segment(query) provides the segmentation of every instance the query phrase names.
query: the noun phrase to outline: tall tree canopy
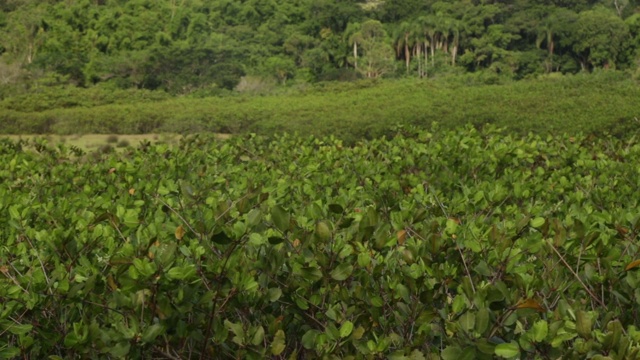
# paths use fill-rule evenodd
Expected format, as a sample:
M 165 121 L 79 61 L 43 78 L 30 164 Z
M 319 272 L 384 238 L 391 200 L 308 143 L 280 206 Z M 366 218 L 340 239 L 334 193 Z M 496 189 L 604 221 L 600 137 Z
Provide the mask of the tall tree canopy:
M 291 80 L 316 81 L 358 77 L 403 76 L 426 77 L 448 71 L 489 72 L 516 79 L 531 75 L 553 72 L 569 73 L 603 68 L 636 69 L 640 63 L 640 8 L 638 0 L 515 0 L 506 2 L 466 0 L 219 0 L 5 0 L 0 3 L 0 80 L 5 84 L 47 79 L 51 82 L 90 86 L 103 83 L 121 87 L 161 89 L 174 93 L 188 93 L 204 88 L 233 89 L 244 75 L 268 78 L 285 85 Z

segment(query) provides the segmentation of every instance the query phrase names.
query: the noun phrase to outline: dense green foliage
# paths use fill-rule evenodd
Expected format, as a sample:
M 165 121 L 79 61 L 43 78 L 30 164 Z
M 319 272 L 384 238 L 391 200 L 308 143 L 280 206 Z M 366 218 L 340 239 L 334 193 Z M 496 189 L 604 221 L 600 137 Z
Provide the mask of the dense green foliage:
M 0 210 L 4 215 L 0 220 L 0 357 L 65 358 L 290 358 L 490 359 L 497 358 L 636 359 L 640 350 L 638 268 L 640 263 L 639 144 L 606 137 L 514 137 L 487 127 L 482 133 L 470 128 L 456 131 L 406 131 L 388 140 L 365 141 L 350 148 L 334 138 L 280 136 L 274 142 L 258 136 L 236 137 L 224 142 L 202 137 L 187 138 L 176 148 L 143 144 L 122 154 L 84 155 L 77 148 L 51 147 L 44 143 L 0 142 Z
M 290 89 L 281 89 L 283 93 L 263 96 L 244 95 L 200 98 L 168 98 L 161 93 L 129 90 L 114 93 L 96 88 L 81 90 L 76 88 L 50 89 L 28 95 L 11 97 L 0 102 L 0 134 L 44 133 L 67 134 L 83 133 L 130 134 L 157 132 L 189 133 L 204 131 L 233 134 L 252 132 L 265 135 L 281 132 L 335 136 L 349 142 L 386 135 L 394 125 L 415 125 L 428 128 L 435 120 L 448 129 L 469 123 L 479 126 L 495 124 L 514 133 L 525 134 L 531 131 L 539 133 L 609 133 L 626 136 L 637 133 L 638 125 L 640 90 L 635 81 L 622 78 L 623 73 L 603 72 L 598 74 L 565 76 L 551 76 L 539 79 L 486 86 L 483 80 L 472 76 L 449 78 L 443 81 L 407 79 L 378 81 L 372 80 L 347 83 L 327 83 Z
M 162 89 L 179 94 L 235 88 L 246 74 L 251 79 L 270 79 L 283 85 L 291 81 L 305 82 L 387 76 L 430 77 L 445 73 L 484 72 L 512 79 L 519 79 L 549 72 L 571 73 L 613 68 L 637 71 L 640 45 L 640 17 L 636 0 L 509 1 L 409 0 L 381 1 L 359 0 L 234 0 L 212 1 L 190 0 L 6 0 L 0 3 L 0 82 L 17 88 L 69 83 L 84 86 L 101 83 L 120 88 Z

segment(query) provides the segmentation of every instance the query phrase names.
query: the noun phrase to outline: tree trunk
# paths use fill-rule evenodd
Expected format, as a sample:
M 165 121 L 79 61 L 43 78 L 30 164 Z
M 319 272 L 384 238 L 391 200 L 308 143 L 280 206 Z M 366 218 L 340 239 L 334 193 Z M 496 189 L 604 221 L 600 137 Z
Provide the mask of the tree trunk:
M 457 44 L 452 47 L 451 56 L 452 54 L 452 66 L 455 66 L 456 62 L 456 58 L 458 49 L 458 45 Z
M 27 64 L 31 64 L 33 60 L 34 54 L 34 47 L 32 43 L 31 42 L 28 46 L 27 59 L 26 57 L 27 63 Z
M 622 12 L 626 5 L 620 5 L 618 1 L 619 0 L 614 0 L 614 5 L 616 9 L 617 13 L 620 18 L 624 17 L 623 16 Z
M 428 73 L 427 69 L 428 63 L 428 57 L 427 44 L 425 41 L 424 48 L 424 61 L 425 59 L 424 67 L 423 72 L 424 70 L 424 77 L 428 77 Z M 433 48 L 432 50 L 432 55 L 433 53 Z M 432 56 L 432 60 L 433 62 L 433 58 Z
M 549 32 L 547 41 L 548 43 L 548 62 L 547 73 L 551 72 L 553 69 L 553 60 L 554 48 L 553 33 Z
M 431 54 L 431 55 L 432 66 L 435 66 L 434 60 L 435 58 L 435 50 L 436 44 L 435 37 L 432 37 L 432 40 L 430 44 Z
M 410 50 L 408 42 L 409 34 L 407 33 L 405 33 L 404 49 L 405 51 L 405 58 L 406 70 L 408 74 L 409 72 L 410 63 L 411 57 Z
M 421 46 L 419 42 L 415 44 L 414 51 L 414 58 L 417 59 L 417 69 L 418 75 L 421 79 L 423 77 L 422 72 L 421 50 Z
M 358 69 L 358 54 L 357 43 L 358 42 L 354 41 L 353 46 L 354 64 L 355 71 L 356 70 Z

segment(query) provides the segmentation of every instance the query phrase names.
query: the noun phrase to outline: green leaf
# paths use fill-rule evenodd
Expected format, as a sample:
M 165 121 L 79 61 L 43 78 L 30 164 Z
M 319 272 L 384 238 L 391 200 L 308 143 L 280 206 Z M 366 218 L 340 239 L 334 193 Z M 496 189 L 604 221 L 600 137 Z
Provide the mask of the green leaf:
M 182 266 L 172 267 L 167 273 L 167 277 L 171 279 L 178 280 L 185 280 L 194 277 L 196 274 L 196 270 L 194 265 L 186 265 Z
M 220 233 L 215 234 L 211 237 L 211 241 L 215 243 L 223 245 L 227 245 L 233 242 L 233 241 L 224 231 L 218 232 Z
M 562 346 L 567 341 L 574 339 L 577 335 L 576 333 L 570 332 L 564 332 L 562 333 L 558 332 L 553 338 L 551 341 L 551 346 L 555 348 L 558 348 Z M 606 348 L 606 343 L 605 346 Z
M 344 208 L 340 205 L 338 204 L 329 204 L 328 207 L 330 212 L 334 213 L 335 214 L 341 214 L 344 212 Z
M 18 209 L 18 205 L 13 205 L 9 207 L 9 210 L 10 218 L 14 220 L 20 220 L 21 217 Z
M 245 342 L 245 333 L 244 328 L 242 323 L 233 323 L 228 320 L 224 320 L 224 324 L 226 328 L 233 332 L 234 336 L 232 339 L 233 342 L 241 346 L 244 346 Z
M 246 224 L 241 221 L 237 221 L 233 226 L 233 231 L 232 236 L 233 234 L 234 238 L 238 239 L 243 237 L 247 230 Z
M 354 340 L 358 340 L 362 338 L 362 337 L 365 333 L 366 329 L 362 326 L 357 327 L 352 333 L 352 337 Z
M 301 269 L 301 275 L 302 275 L 304 279 L 309 280 L 313 282 L 317 281 L 323 278 L 323 276 L 322 272 L 319 268 L 315 267 L 305 267 Z
M 117 358 L 126 358 L 126 354 L 127 356 L 130 350 L 131 344 L 131 343 L 127 341 L 123 341 L 125 342 L 120 342 L 116 344 L 109 349 L 109 354 Z
M 144 333 L 142 334 L 141 339 L 144 343 L 149 343 L 153 342 L 156 338 L 158 336 L 163 333 L 165 329 L 163 325 L 161 324 L 153 324 L 145 329 Z
M 533 219 L 532 218 L 530 222 L 530 226 L 534 228 L 538 228 L 545 224 L 545 219 L 541 217 L 537 217 Z
M 125 214 L 124 216 L 123 223 L 129 228 L 133 228 L 137 227 L 140 223 L 139 216 L 139 210 L 135 209 L 127 209 Z
M 447 346 L 442 352 L 441 354 L 442 360 L 459 360 L 460 354 L 461 356 L 462 350 L 457 346 Z
M 273 245 L 277 245 L 283 242 L 284 242 L 284 238 L 283 238 L 279 236 L 272 236 L 268 238 L 268 242 Z
M 370 254 L 366 252 L 363 252 L 359 254 L 358 253 L 357 262 L 360 267 L 366 267 L 370 264 L 371 260 L 371 258 Z
M 332 323 L 328 323 L 325 327 L 325 331 L 324 333 L 330 341 L 331 340 L 336 340 L 340 339 L 340 334 L 338 328 Z
M 469 331 L 475 327 L 476 319 L 476 318 L 475 314 L 469 311 L 468 311 L 460 317 L 458 321 L 460 325 L 465 331 Z
M 180 184 L 182 194 L 186 195 L 190 197 L 192 197 L 196 194 L 195 193 L 192 185 L 187 182 L 183 180 L 182 180 L 180 181 L 179 182 L 179 186 Z
M 151 263 L 147 258 L 137 258 L 133 260 L 133 265 L 138 272 L 144 277 L 148 277 L 154 274 L 156 270 L 156 268 L 155 264 Z
M 355 219 L 352 217 L 345 217 L 347 218 L 342 218 L 342 219 L 338 224 L 338 228 L 341 229 L 345 229 L 351 226 L 353 223 Z
M 490 315 L 489 310 L 485 308 L 481 308 L 478 312 L 476 316 L 475 330 L 480 334 L 483 334 L 486 330 L 488 328 Z
M 15 335 L 22 335 L 27 333 L 31 331 L 33 327 L 31 324 L 18 324 L 12 323 L 8 325 L 6 330 Z
M 341 263 L 343 264 L 338 265 L 330 274 L 333 279 L 338 281 L 342 281 L 348 278 L 351 274 L 353 270 L 353 266 L 349 264 L 345 263 Z
M 389 360 L 406 360 L 410 359 L 408 357 L 404 355 L 404 351 L 400 350 L 398 350 L 388 355 L 387 358 Z
M 271 209 L 271 214 L 272 220 L 275 225 L 280 231 L 285 232 L 289 230 L 290 224 L 290 214 L 281 206 L 277 205 Z
M 282 290 L 279 288 L 269 288 L 268 291 L 268 297 L 270 302 L 274 302 L 278 300 L 282 295 Z
M 252 227 L 253 227 L 259 224 L 262 218 L 262 212 L 258 209 L 252 209 L 247 215 L 247 224 Z
M 252 345 L 257 346 L 263 342 L 265 333 L 264 328 L 261 326 L 259 326 L 256 330 L 252 338 L 251 343 Z
M 171 242 L 173 243 L 163 244 L 156 250 L 156 255 L 155 259 L 157 263 L 164 267 L 169 267 L 174 260 L 176 255 L 177 247 L 176 243 Z
M 480 241 L 475 239 L 469 238 L 468 238 L 464 240 L 464 246 L 469 249 L 475 253 L 480 253 L 482 250 L 482 246 Z
M 548 333 L 548 325 L 547 321 L 543 320 L 540 320 L 535 323 L 534 324 L 531 331 L 532 333 L 532 340 L 539 343 L 543 341 L 546 337 Z
M 334 321 L 337 321 L 338 316 L 338 312 L 333 308 L 329 308 L 325 313 L 326 317 Z
M 350 321 L 345 321 L 340 328 L 339 333 L 340 331 L 340 337 L 343 338 L 344 338 L 350 335 L 353 330 L 354 324 Z
M 377 307 L 381 307 L 384 305 L 384 301 L 382 298 L 382 297 L 375 295 L 377 296 L 373 296 L 370 298 L 371 304 L 372 306 Z
M 588 313 L 583 310 L 578 310 L 576 313 L 576 330 L 578 334 L 582 337 L 586 339 L 590 339 L 591 337 L 592 324 L 592 320 Z
M 455 313 L 459 313 L 466 309 L 467 306 L 464 295 L 458 295 L 453 299 L 452 309 Z
M 319 221 L 316 225 L 316 227 L 315 232 L 319 240 L 326 241 L 330 239 L 331 239 L 332 233 L 330 228 L 327 222 L 325 221 Z
M 459 358 L 457 359 L 460 360 L 473 360 L 477 359 L 476 353 L 476 349 L 473 347 L 466 347 L 461 353 Z
M 513 342 L 499 344 L 494 348 L 495 355 L 497 355 L 504 358 L 512 358 L 517 356 L 520 355 L 520 350 L 519 346 L 516 342 L 512 341 Z
M 398 283 L 395 287 L 395 289 L 397 296 L 398 297 L 406 301 L 410 301 L 410 292 L 408 288 L 404 285 L 402 283 Z
M 285 334 L 283 330 L 278 330 L 275 335 L 273 341 L 271 345 L 271 354 L 274 355 L 279 355 L 284 351 L 286 346 L 285 341 Z
M 527 215 L 517 221 L 516 226 L 516 231 L 519 232 L 526 226 L 529 225 L 531 225 L 530 216 L 531 215 Z
M 65 347 L 71 348 L 75 346 L 80 343 L 80 340 L 78 336 L 73 332 L 69 332 L 65 337 L 63 343 Z
M 306 332 L 302 337 L 301 342 L 304 348 L 310 350 L 314 349 L 315 347 L 315 341 L 317 337 L 321 332 L 317 330 L 313 329 L 311 329 Z
M 409 355 L 409 359 L 412 360 L 426 360 L 426 359 L 423 353 L 417 349 L 416 349 L 412 351 L 413 352 Z
M 0 349 L 0 359 L 13 359 L 19 357 L 21 353 L 20 349 L 16 347 L 12 347 L 11 346 L 4 348 Z
M 497 346 L 495 344 L 491 343 L 485 339 L 481 338 L 477 340 L 475 345 L 480 352 L 487 355 L 494 355 L 495 346 Z
M 455 234 L 457 230 L 458 226 L 458 222 L 454 219 L 450 218 L 448 218 L 446 222 L 446 225 L 445 230 L 447 234 Z

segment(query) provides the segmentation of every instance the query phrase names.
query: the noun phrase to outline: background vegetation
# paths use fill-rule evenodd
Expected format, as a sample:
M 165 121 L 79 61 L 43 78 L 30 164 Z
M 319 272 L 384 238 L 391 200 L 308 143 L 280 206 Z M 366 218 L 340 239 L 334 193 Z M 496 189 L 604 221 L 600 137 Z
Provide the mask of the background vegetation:
M 8 0 L 0 3 L 0 133 L 128 133 L 209 131 L 231 133 L 247 131 L 265 134 L 283 130 L 305 134 L 332 134 L 348 140 L 385 135 L 391 126 L 413 124 L 427 127 L 435 120 L 450 128 L 465 123 L 481 124 L 494 123 L 520 133 L 564 131 L 627 134 L 637 129 L 637 82 L 640 41 L 640 16 L 635 0 L 574 1 L 402 1 L 254 0 L 248 1 L 152 0 Z
M 328 83 L 284 89 L 274 94 L 198 98 L 194 97 L 175 98 L 156 92 L 124 90 L 114 93 L 93 88 L 86 90 L 71 88 L 50 89 L 32 94 L 8 98 L 0 102 L 0 132 L 7 134 L 36 133 L 72 134 L 76 133 L 133 134 L 159 132 L 184 133 L 207 131 L 219 133 L 234 133 L 251 132 L 266 135 L 284 131 L 320 135 L 332 134 L 341 139 L 352 141 L 386 135 L 397 125 L 416 125 L 427 128 L 435 121 L 445 128 L 454 128 L 470 122 L 478 126 L 495 124 L 520 134 L 531 132 L 545 134 L 561 132 L 576 133 L 609 133 L 625 137 L 637 132 L 638 126 L 640 89 L 634 81 L 624 77 L 623 73 L 603 72 L 599 74 L 544 77 L 540 79 L 493 85 L 477 82 L 475 76 L 462 76 L 435 81 L 415 79 L 376 81 L 372 80 L 347 83 Z
M 57 84 L 71 84 L 85 87 L 100 84 L 114 88 L 163 89 L 173 94 L 218 93 L 224 89 L 253 88 L 266 79 L 280 84 L 346 79 L 361 77 L 433 77 L 448 73 L 483 72 L 510 79 L 520 79 L 551 72 L 572 73 L 602 69 L 619 69 L 634 72 L 638 67 L 640 40 L 640 16 L 637 2 L 633 0 L 465 1 L 400 0 L 396 1 L 262 0 L 239 1 L 163 0 L 5 0 L 0 5 L 0 80 L 3 85 L 15 85 L 22 90 Z

